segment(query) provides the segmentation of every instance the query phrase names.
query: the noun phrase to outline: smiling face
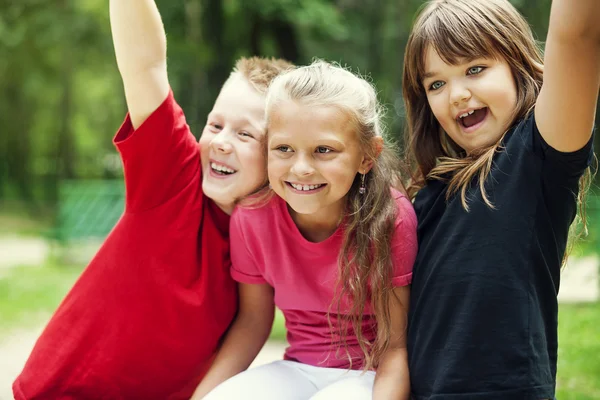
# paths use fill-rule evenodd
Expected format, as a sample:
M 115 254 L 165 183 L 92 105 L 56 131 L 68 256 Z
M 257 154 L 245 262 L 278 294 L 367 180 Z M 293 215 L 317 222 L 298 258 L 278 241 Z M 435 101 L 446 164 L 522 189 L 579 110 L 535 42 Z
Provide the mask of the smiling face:
M 254 192 L 266 183 L 266 177 L 264 145 L 265 127 L 264 115 L 265 103 L 265 96 L 259 93 L 240 75 L 234 73 L 223 87 L 209 116 L 199 142 L 201 150 L 202 176 L 203 176 L 202 188 L 205 195 L 213 200 L 221 209 L 230 214 L 238 200 Z
M 476 149 L 484 148 L 496 143 L 511 125 L 517 102 L 517 91 L 510 67 L 505 61 L 492 58 L 481 58 L 473 60 L 461 60 L 455 65 L 447 64 L 431 46 L 425 52 L 425 71 L 423 84 L 431 110 L 443 129 L 453 141 L 468 153 Z
M 276 194 L 286 201 L 289 206 L 292 217 L 299 214 L 325 220 L 339 219 L 344 209 L 346 197 L 358 173 L 367 172 L 369 165 L 361 148 L 354 125 L 345 113 L 334 107 L 314 107 L 302 105 L 290 100 L 284 100 L 273 107 L 270 115 L 268 145 L 268 173 L 270 185 Z

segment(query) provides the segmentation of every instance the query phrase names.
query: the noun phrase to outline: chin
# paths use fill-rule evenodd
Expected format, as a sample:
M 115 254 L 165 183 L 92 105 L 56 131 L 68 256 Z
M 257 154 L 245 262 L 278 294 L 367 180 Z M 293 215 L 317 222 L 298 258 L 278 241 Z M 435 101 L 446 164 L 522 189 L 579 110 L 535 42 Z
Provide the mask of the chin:
M 317 206 L 307 207 L 305 204 L 301 205 L 293 205 L 288 202 L 288 204 L 293 211 L 299 214 L 308 215 L 316 213 L 321 208 Z

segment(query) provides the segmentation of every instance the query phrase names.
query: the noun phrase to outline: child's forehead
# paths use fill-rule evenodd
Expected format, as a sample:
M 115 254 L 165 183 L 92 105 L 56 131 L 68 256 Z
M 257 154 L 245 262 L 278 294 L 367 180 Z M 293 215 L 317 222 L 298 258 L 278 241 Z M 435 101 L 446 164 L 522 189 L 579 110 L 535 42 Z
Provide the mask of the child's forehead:
M 240 128 L 251 127 L 258 131 L 266 131 L 266 124 L 263 112 L 258 113 L 248 112 L 248 110 L 242 110 L 233 108 L 229 109 L 225 108 L 215 108 L 208 115 L 209 122 L 211 121 L 215 121 L 233 128 Z
M 458 53 L 446 50 L 440 50 L 431 45 L 425 46 L 425 48 L 421 57 L 422 69 L 425 78 L 427 76 L 429 71 L 438 67 L 453 66 L 459 66 L 471 63 L 479 60 L 502 61 L 503 57 L 498 54 L 494 51 L 489 51 L 473 52 L 472 54 L 462 53 Z
M 224 85 L 209 115 L 209 119 L 218 119 L 234 125 L 252 125 L 257 129 L 264 130 L 265 121 L 265 96 L 254 90 L 246 81 L 237 79 Z

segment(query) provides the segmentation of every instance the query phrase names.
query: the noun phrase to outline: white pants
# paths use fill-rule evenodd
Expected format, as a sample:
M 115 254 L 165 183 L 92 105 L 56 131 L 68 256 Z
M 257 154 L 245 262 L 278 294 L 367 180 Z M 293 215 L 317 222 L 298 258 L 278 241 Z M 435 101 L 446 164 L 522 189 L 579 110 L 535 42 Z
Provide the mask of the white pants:
M 372 370 L 367 372 L 332 368 L 317 367 L 290 361 L 278 361 L 250 369 L 231 378 L 218 386 L 206 396 L 204 400 L 333 400 L 339 399 L 350 400 L 371 400 L 375 374 Z

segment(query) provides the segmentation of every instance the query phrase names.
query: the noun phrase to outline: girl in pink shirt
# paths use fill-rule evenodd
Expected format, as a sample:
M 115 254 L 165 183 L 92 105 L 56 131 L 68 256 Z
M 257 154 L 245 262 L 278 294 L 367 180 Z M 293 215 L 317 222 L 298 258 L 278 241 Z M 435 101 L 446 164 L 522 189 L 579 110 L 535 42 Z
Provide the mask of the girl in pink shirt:
M 381 109 L 371 84 L 342 68 L 320 61 L 310 66 L 295 69 L 277 78 L 268 90 L 267 101 L 269 191 L 258 206 L 235 210 L 231 222 L 232 277 L 239 282 L 240 303 L 239 312 L 213 365 L 194 396 L 212 400 L 241 398 L 256 399 L 408 399 L 410 391 L 406 348 L 406 319 L 413 262 L 416 254 L 416 218 L 412 205 L 402 192 L 396 157 L 384 144 L 380 119 Z M 268 337 L 273 320 L 275 304 L 285 314 L 289 345 L 284 360 L 246 371 Z

